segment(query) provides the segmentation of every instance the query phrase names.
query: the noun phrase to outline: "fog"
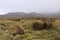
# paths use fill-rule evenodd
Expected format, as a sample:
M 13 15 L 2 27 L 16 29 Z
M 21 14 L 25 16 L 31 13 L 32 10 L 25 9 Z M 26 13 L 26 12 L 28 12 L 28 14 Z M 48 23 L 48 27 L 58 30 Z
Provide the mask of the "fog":
M 0 0 L 0 12 L 1 16 L 3 14 L 5 14 L 9 12 L 40 12 L 38 13 L 43 12 L 50 12 L 48 13 L 53 12 L 60 12 L 60 0 Z

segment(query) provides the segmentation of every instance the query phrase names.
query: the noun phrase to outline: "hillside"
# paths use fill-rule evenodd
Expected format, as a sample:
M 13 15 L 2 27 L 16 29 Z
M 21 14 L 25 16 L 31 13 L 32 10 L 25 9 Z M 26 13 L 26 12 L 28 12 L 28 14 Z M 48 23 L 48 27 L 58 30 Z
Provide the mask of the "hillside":
M 4 15 L 0 15 L 0 18 L 28 18 L 37 17 L 41 17 L 39 18 L 44 17 L 49 17 L 60 18 L 60 13 L 50 13 L 52 14 L 48 13 L 46 14 L 42 13 L 32 12 L 28 13 L 20 12 L 11 12 L 9 13 Z
M 33 12 L 29 13 L 19 12 L 11 12 L 9 13 L 4 15 L 0 15 L 0 18 L 27 18 L 38 17 L 42 17 L 45 16 L 39 13 Z

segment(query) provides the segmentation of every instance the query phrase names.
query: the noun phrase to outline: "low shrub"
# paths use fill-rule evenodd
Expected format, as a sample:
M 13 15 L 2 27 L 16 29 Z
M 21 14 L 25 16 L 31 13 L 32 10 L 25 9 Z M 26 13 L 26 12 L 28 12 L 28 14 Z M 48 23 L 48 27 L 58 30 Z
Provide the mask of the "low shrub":
M 37 30 L 38 28 L 38 30 L 43 28 L 41 23 L 37 22 L 35 22 L 32 24 L 32 28 L 35 30 Z
M 36 30 L 48 29 L 52 28 L 53 24 L 50 22 L 45 22 L 41 23 L 37 22 L 34 22 L 32 25 L 32 27 L 35 31 Z

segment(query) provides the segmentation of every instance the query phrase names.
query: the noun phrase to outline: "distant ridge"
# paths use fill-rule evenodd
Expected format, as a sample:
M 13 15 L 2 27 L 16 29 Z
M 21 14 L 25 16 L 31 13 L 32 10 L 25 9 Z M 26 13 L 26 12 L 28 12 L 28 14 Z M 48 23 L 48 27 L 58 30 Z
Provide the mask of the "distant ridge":
M 4 15 L 0 15 L 0 18 L 26 18 L 37 17 L 42 17 L 45 16 L 39 13 L 33 12 L 29 13 L 19 12 L 11 12 L 9 13 Z
M 56 13 L 52 14 L 54 13 L 50 14 L 45 14 L 34 12 L 27 13 L 21 12 L 11 12 L 9 13 L 4 15 L 0 15 L 0 18 L 27 18 L 38 17 L 51 17 L 60 18 L 60 13 Z

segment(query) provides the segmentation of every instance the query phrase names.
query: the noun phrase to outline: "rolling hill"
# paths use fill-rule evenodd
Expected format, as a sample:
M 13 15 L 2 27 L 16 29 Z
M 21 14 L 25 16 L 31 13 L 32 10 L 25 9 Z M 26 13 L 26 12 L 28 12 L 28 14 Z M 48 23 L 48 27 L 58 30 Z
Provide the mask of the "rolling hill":
M 4 15 L 0 15 L 0 18 L 28 18 L 37 17 L 41 17 L 39 18 L 44 17 L 49 17 L 60 18 L 60 13 L 54 13 L 48 14 L 50 13 L 43 15 L 45 14 L 33 12 L 28 13 L 20 12 L 11 12 L 9 13 Z

